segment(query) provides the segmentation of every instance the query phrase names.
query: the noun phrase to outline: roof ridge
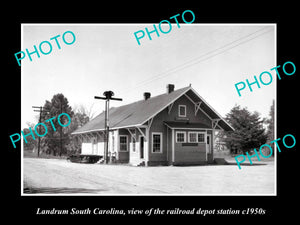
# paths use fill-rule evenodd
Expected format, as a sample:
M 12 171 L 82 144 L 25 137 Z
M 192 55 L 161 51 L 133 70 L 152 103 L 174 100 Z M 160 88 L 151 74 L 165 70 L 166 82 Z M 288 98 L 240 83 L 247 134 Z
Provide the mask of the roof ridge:
M 190 86 L 187 86 L 179 89 L 177 89 L 170 93 L 164 93 L 157 95 L 154 96 L 149 98 L 148 100 L 147 98 L 147 102 L 148 101 L 155 98 L 160 97 L 164 95 L 169 95 L 176 92 L 176 93 L 181 90 L 186 88 L 190 88 Z M 112 107 L 108 109 L 111 109 L 113 108 L 116 109 L 127 106 L 133 104 L 140 102 L 145 102 L 146 100 L 142 99 L 135 101 L 127 104 L 116 107 Z
M 166 106 L 191 89 L 191 86 L 187 86 L 173 91 L 170 93 L 164 93 L 148 98 L 150 99 L 144 100 L 144 99 L 129 103 L 125 105 L 117 106 L 119 107 L 110 108 L 110 127 L 117 127 L 118 124 L 120 127 L 130 124 L 130 125 L 141 124 L 150 116 L 151 117 L 166 107 Z M 84 125 L 73 132 L 74 133 L 82 132 L 86 132 L 89 130 L 98 130 L 103 127 L 104 127 L 103 120 L 104 111 L 99 114 L 94 118 Z M 129 119 L 133 117 L 135 119 Z

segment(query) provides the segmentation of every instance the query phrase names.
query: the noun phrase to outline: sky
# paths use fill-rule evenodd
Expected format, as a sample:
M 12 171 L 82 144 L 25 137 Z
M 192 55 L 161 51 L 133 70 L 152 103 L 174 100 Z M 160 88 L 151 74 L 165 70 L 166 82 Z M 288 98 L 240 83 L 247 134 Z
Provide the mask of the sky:
M 31 55 L 32 61 L 26 56 L 21 62 L 21 107 L 22 111 L 21 120 L 22 129 L 28 127 L 27 122 L 37 124 L 37 113 L 33 111 L 32 106 L 41 106 L 55 94 L 62 93 L 66 97 L 73 108 L 83 104 L 86 108 L 92 108 L 95 117 L 104 110 L 104 101 L 94 99 L 94 96 L 103 96 L 104 91 L 111 90 L 115 93 L 115 97 L 123 98 L 123 102 L 111 101 L 110 106 L 115 107 L 143 99 L 143 92 L 151 92 L 151 96 L 166 93 L 166 84 L 175 84 L 175 90 L 189 85 L 223 117 L 237 104 L 248 108 L 251 112 L 258 111 L 262 117 L 268 117 L 271 105 L 276 96 L 276 79 L 275 71 L 270 71 L 276 65 L 276 26 L 272 24 L 188 24 L 181 23 L 179 28 L 174 23 L 170 32 L 166 34 L 159 32 L 159 38 L 155 32 L 151 34 L 152 40 L 146 36 L 140 40 L 140 46 L 136 41 L 134 33 L 147 27 L 151 32 L 154 24 L 29 24 L 22 24 L 21 51 L 34 52 L 34 45 L 38 48 L 41 42 L 48 41 L 52 44 L 52 52 L 47 55 L 40 54 L 40 58 L 35 54 Z M 240 98 L 235 88 L 235 84 L 247 80 L 254 82 L 254 76 L 258 76 L 264 71 L 268 71 L 273 75 L 273 81 L 270 85 L 252 86 L 253 93 L 247 88 L 241 92 Z M 72 31 L 76 38 L 74 44 L 68 45 L 63 42 L 62 35 L 67 31 Z M 59 35 L 60 50 L 54 41 L 49 39 Z M 67 33 L 65 37 L 67 42 L 72 41 L 72 37 Z M 43 50 L 47 53 L 47 44 L 43 44 Z M 161 29 L 168 30 L 168 24 Z M 267 83 L 269 78 L 262 79 Z

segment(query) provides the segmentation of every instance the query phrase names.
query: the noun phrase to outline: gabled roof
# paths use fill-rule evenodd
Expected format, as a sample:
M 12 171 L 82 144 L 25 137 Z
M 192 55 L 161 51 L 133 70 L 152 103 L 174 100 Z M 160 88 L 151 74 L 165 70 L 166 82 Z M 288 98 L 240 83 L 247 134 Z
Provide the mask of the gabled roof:
M 114 108 L 110 108 L 109 113 L 109 125 L 110 129 L 114 129 L 134 127 L 143 125 L 146 122 L 179 98 L 185 94 L 192 101 L 202 101 L 201 108 L 207 108 L 207 115 L 212 119 L 220 119 L 219 126 L 226 130 L 233 130 L 233 128 L 218 114 L 194 91 L 191 86 L 188 86 L 174 91 L 168 94 L 167 93 L 152 97 L 146 100 L 141 100 L 133 103 L 118 107 Z M 104 130 L 105 128 L 105 113 L 103 112 L 83 126 L 74 131 L 72 134 L 78 134 Z

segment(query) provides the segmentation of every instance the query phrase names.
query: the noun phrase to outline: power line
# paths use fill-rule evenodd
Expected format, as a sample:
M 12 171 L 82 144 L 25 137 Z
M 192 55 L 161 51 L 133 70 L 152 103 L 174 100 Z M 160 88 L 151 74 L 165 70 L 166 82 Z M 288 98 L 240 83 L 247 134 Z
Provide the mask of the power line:
M 238 44 L 231 47 L 215 54 L 209 56 L 201 60 L 197 60 L 196 62 L 186 65 L 182 64 L 183 65 L 179 66 L 181 68 L 175 69 L 170 70 L 172 71 L 165 72 L 165 75 L 159 77 L 153 78 L 154 79 L 150 81 L 146 83 L 146 84 L 162 78 L 168 76 L 169 73 L 174 73 L 186 68 L 194 65 L 204 61 L 218 55 L 223 53 L 231 49 L 240 45 L 249 41 L 258 37 L 258 36 L 257 36 L 248 40 L 238 43 Z M 260 36 L 270 31 L 270 30 L 265 32 L 260 35 L 259 36 Z
M 181 70 L 199 63 L 218 55 L 223 53 L 242 44 L 243 44 L 263 35 L 273 30 L 274 29 L 270 29 L 251 38 L 250 39 L 246 39 L 251 36 L 260 32 L 266 29 L 265 27 L 263 28 L 258 30 L 254 32 L 237 39 L 220 47 L 210 51 L 200 56 L 190 60 L 180 65 L 170 69 L 157 75 L 152 77 L 147 80 L 141 82 L 136 85 L 135 88 L 132 88 L 125 90 L 130 92 L 131 91 L 139 87 L 143 86 L 156 80 L 161 79 L 167 76 L 171 73 L 175 73 Z M 237 42 L 239 42 L 238 44 L 231 46 L 233 44 Z M 243 41 L 240 41 L 244 39 L 245 39 L 247 40 Z M 202 58 L 206 56 L 208 57 L 204 58 Z M 217 52 L 214 54 L 212 53 Z M 232 47 L 227 47 L 230 46 Z M 220 50 L 223 49 L 225 50 Z

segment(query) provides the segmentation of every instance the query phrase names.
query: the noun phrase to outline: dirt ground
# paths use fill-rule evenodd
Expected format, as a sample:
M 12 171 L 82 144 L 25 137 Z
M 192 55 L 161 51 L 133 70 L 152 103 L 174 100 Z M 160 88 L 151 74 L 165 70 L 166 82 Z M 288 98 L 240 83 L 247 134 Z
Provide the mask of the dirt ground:
M 275 167 L 273 161 L 263 162 L 263 164 L 243 166 L 240 171 L 236 165 L 215 165 L 179 167 L 173 166 L 145 167 L 136 167 L 128 165 L 79 164 L 69 162 L 65 160 L 55 159 L 23 158 L 23 173 L 24 195 L 29 194 L 61 194 L 66 195 L 71 194 L 116 195 L 114 194 L 145 195 L 151 194 L 158 195 L 184 195 L 188 194 L 197 195 L 275 195 Z

